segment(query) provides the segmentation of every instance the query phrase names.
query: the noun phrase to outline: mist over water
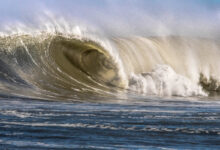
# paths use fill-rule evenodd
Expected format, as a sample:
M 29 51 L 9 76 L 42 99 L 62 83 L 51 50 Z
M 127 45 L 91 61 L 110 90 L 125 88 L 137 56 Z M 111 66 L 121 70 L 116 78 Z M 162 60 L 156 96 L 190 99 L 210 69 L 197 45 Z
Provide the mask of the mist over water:
M 70 22 L 74 22 L 75 24 L 84 23 L 88 28 L 95 27 L 101 32 L 106 32 L 112 35 L 124 35 L 129 34 L 134 35 L 159 35 L 157 36 L 166 35 L 177 35 L 181 34 L 186 35 L 196 35 L 214 37 L 219 35 L 219 31 L 218 27 L 220 22 L 219 19 L 219 2 L 215 0 L 205 1 L 207 0 L 195 0 L 186 2 L 174 0 L 167 0 L 166 2 L 162 2 L 162 0 L 149 1 L 139 0 L 131 0 L 123 1 L 113 0 L 115 1 L 107 0 L 96 0 L 92 2 L 88 0 L 79 1 L 75 1 L 73 6 L 70 0 L 60 2 L 51 0 L 47 1 L 32 1 L 24 0 L 22 4 L 17 0 L 14 1 L 10 0 L 6 2 L 2 2 L 1 9 L 2 14 L 1 21 L 5 23 L 12 23 L 19 22 L 25 24 L 36 26 L 40 24 L 38 19 L 44 17 L 46 11 L 51 13 L 57 18 L 59 16 L 64 18 Z M 52 21 L 49 17 L 46 19 Z
M 91 85 L 87 80 L 81 79 L 82 75 L 99 85 L 121 91 L 130 92 L 137 92 L 137 94 L 141 94 L 163 96 L 208 96 L 211 91 L 219 92 L 219 71 L 218 67 L 219 47 L 218 29 L 216 26 L 219 20 L 218 9 L 213 7 L 216 2 L 209 3 L 208 8 L 202 0 L 199 4 L 193 2 L 182 5 L 178 4 L 174 1 L 169 1 L 165 4 L 158 1 L 145 3 L 142 1 L 129 1 L 125 3 L 117 1 L 104 1 L 98 5 L 87 5 L 82 2 L 75 2 L 82 7 L 76 9 L 68 7 L 68 1 L 56 5 L 50 8 L 50 1 L 44 4 L 34 1 L 39 7 L 24 18 L 13 19 L 16 15 L 12 14 L 7 21 L 3 21 L 1 25 L 2 57 L 6 63 L 13 66 L 16 65 L 15 71 L 22 79 L 32 86 L 37 87 L 41 92 L 40 96 L 51 96 L 50 92 L 57 94 L 55 89 L 62 89 L 70 91 L 76 87 L 86 86 L 87 88 L 98 89 L 97 85 Z M 48 82 L 47 77 L 52 75 L 56 79 L 60 80 L 55 86 L 53 81 Z M 35 77 L 28 75 L 31 70 L 41 72 Z M 22 57 L 26 57 L 30 60 L 22 62 L 26 66 L 18 64 Z M 14 58 L 15 62 L 8 61 L 6 55 Z M 62 81 L 69 82 L 70 79 L 75 81 L 67 86 Z M 38 80 L 39 76 L 44 77 L 41 84 Z M 65 77 L 58 74 L 53 74 L 58 71 L 65 75 Z M 58 8 L 66 6 L 66 9 L 62 11 Z M 14 55 L 20 51 L 24 51 L 22 54 Z M 53 64 L 54 68 L 49 67 L 48 64 Z M 42 90 L 50 93 L 42 94 Z M 22 11 L 29 11 L 28 7 Z M 34 93 L 40 93 L 34 89 Z M 209 18 L 215 18 L 215 21 Z M 72 74 L 78 74 L 76 77 Z M 83 92 L 80 87 L 79 91 Z M 27 67 L 32 63 L 31 67 Z M 173 3 L 176 4 L 174 8 Z M 53 87 L 52 89 L 47 86 Z
M 67 0 L 63 1 L 53 0 L 9 0 L 0 2 L 0 149 L 97 149 L 219 149 L 220 121 L 220 105 L 219 101 L 220 83 L 220 2 L 216 0 L 116 0 Z
M 20 78 L 41 91 L 39 95 L 47 95 L 51 92 L 57 95 L 56 90 L 60 88 L 68 91 L 77 87 L 85 86 L 93 89 L 100 89 L 96 85 L 92 85 L 87 80 L 81 79 L 81 75 L 97 84 L 109 88 L 119 88 L 127 92 L 131 91 L 140 94 L 166 96 L 207 96 L 210 91 L 219 91 L 219 71 L 218 66 L 219 48 L 218 27 L 219 21 L 218 2 L 212 1 L 207 4 L 203 1 L 185 3 L 174 1 L 168 1 L 164 4 L 159 1 L 150 2 L 138 1 L 129 1 L 125 2 L 115 1 L 103 1 L 97 5 L 87 1 L 76 1 L 76 6 L 68 7 L 69 1 L 59 2 L 55 5 L 51 5 L 52 1 L 48 1 L 44 3 L 36 1 L 32 2 L 38 6 L 26 16 L 20 17 L 14 13 L 22 10 L 18 6 L 1 25 L 1 46 L 3 61 L 12 66 L 16 65 L 14 72 L 18 74 Z M 31 70 L 42 72 L 35 77 L 28 75 Z M 28 7 L 29 3 L 28 1 L 22 9 L 23 13 L 31 11 Z M 46 76 L 53 76 L 55 81 L 61 80 L 54 85 L 54 81 L 48 81 Z M 69 82 L 70 79 L 75 81 L 68 86 L 62 81 Z M 45 77 L 40 84 L 37 76 Z M 41 90 L 50 92 L 46 94 L 42 94 Z M 12 57 L 16 61 L 6 60 Z M 54 68 L 49 67 L 48 64 L 53 64 Z M 26 56 L 28 61 L 21 60 Z M 32 91 L 36 94 L 36 88 Z M 59 76 L 60 73 L 66 76 Z M 66 8 L 61 10 L 62 6 Z M 78 74 L 76 77 L 72 74 Z

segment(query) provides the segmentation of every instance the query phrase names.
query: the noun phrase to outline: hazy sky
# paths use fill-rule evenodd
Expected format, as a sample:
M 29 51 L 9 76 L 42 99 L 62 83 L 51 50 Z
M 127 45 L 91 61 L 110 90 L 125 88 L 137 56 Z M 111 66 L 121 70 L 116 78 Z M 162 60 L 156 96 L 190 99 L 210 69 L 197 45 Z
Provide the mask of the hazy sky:
M 173 32 L 170 34 L 180 34 L 184 33 L 191 34 L 198 34 L 212 36 L 219 36 L 220 18 L 220 0 L 2 0 L 0 3 L 0 20 L 1 24 L 15 21 L 28 22 L 32 22 L 37 17 L 41 16 L 45 11 L 49 11 L 56 15 L 62 16 L 65 18 L 78 20 L 90 25 L 94 25 L 110 33 L 120 33 L 124 34 L 128 33 L 133 34 L 137 34 L 163 32 Z

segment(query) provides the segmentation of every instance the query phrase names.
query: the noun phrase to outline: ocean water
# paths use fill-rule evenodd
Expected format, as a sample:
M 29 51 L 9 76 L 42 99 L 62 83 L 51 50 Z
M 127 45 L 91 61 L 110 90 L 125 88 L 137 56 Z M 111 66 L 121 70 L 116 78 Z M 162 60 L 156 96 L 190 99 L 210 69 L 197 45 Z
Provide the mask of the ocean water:
M 182 98 L 168 98 L 164 99 L 153 97 L 132 97 L 129 99 L 114 99 L 107 101 L 87 102 L 77 101 L 73 102 L 57 101 L 49 101 L 17 97 L 8 97 L 2 95 L 0 101 L 0 149 L 43 149 L 120 149 L 220 149 L 220 104 L 218 98 L 211 100 L 208 98 L 201 99 L 193 98 L 186 99 Z
M 15 24 L 13 29 L 6 25 L 6 30 L 0 29 L 0 149 L 6 150 L 11 149 L 37 149 L 157 149 L 220 149 L 220 99 L 219 95 L 220 87 L 220 72 L 219 68 L 220 46 L 219 38 L 190 35 L 185 36 L 181 35 L 144 35 L 136 34 L 120 36 L 120 33 L 113 35 L 103 32 L 102 28 L 93 31 L 88 24 L 86 28 L 66 18 L 50 17 L 49 22 L 42 20 L 33 25 L 23 23 Z

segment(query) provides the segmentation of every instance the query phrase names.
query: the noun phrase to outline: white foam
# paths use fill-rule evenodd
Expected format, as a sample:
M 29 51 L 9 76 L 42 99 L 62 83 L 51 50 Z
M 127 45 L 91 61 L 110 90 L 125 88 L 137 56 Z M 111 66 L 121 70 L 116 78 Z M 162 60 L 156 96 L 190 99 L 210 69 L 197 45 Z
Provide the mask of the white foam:
M 191 81 L 188 78 L 178 74 L 169 66 L 167 65 L 157 65 L 157 67 L 150 72 L 146 73 L 138 74 L 131 74 L 130 79 L 130 85 L 129 89 L 141 93 L 154 95 L 167 96 L 207 96 L 207 94 L 202 90 L 201 86 Z
M 220 81 L 219 77 L 220 71 L 216 66 L 219 66 L 219 52 L 218 47 L 215 42 L 213 43 L 208 40 L 204 43 L 205 40 L 196 39 L 185 40 L 181 38 L 168 38 L 164 37 L 154 38 L 146 38 L 137 36 L 126 38 L 117 38 L 111 39 L 99 30 L 89 25 L 84 25 L 74 20 L 57 16 L 49 12 L 45 12 L 45 16 L 36 18 L 37 25 L 26 24 L 19 22 L 6 25 L 4 30 L 1 29 L 0 36 L 5 36 L 13 34 L 29 34 L 35 36 L 43 33 L 52 34 L 62 34 L 63 36 L 76 38 L 80 40 L 90 40 L 95 42 L 102 46 L 110 55 L 117 66 L 119 68 L 118 73 L 122 80 L 122 85 L 118 86 L 126 88 L 140 93 L 152 95 L 169 96 L 173 95 L 180 96 L 199 96 L 197 95 L 205 96 L 207 95 L 198 84 L 200 78 L 200 74 L 202 74 L 206 77 L 208 81 L 212 78 Z M 159 64 L 169 64 L 167 65 L 160 65 L 155 68 L 154 67 Z

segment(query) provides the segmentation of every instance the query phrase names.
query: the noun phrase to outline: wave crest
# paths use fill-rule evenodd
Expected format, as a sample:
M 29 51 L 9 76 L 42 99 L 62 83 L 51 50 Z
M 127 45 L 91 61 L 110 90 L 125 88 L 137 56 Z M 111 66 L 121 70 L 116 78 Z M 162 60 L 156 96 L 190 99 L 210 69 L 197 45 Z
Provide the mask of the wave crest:
M 213 60 L 217 59 L 220 54 L 218 50 L 219 45 L 212 41 L 201 39 L 190 39 L 179 37 L 153 37 L 147 38 L 143 37 L 125 38 L 115 38 L 109 39 L 111 48 L 108 47 L 105 40 L 102 41 L 94 39 L 90 36 L 87 38 L 83 37 L 67 36 L 61 33 L 42 33 L 35 36 L 26 34 L 18 35 L 2 36 L 0 39 L 0 58 L 3 64 L 7 64 L 10 71 L 0 70 L 4 77 L 0 76 L 2 83 L 1 89 L 7 93 L 11 90 L 16 93 L 26 95 L 56 99 L 59 98 L 71 99 L 74 97 L 86 97 L 86 95 L 113 95 L 117 92 L 123 91 L 125 92 L 134 92 L 149 95 L 172 96 L 206 96 L 208 92 L 203 91 L 219 91 L 219 80 L 213 77 L 219 75 L 219 69 L 211 70 L 217 63 Z M 24 87 L 26 91 L 27 85 L 33 87 L 28 94 L 24 93 Z M 202 61 L 206 53 L 208 55 L 206 62 Z M 20 81 L 19 85 L 12 83 Z M 209 64 L 209 68 L 206 64 Z

